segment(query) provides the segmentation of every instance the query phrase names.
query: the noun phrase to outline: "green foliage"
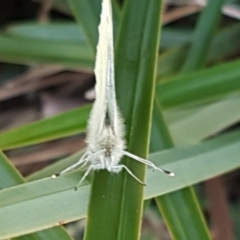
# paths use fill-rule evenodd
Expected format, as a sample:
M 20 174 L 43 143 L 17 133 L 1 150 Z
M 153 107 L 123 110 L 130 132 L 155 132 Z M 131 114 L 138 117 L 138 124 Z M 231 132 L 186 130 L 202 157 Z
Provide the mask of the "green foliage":
M 239 24 L 225 27 L 217 31 L 222 0 L 212 1 L 202 14 L 193 32 L 165 26 L 162 32 L 161 43 L 164 52 L 157 55 L 160 32 L 161 0 L 145 1 L 129 0 L 120 5 L 118 1 L 113 1 L 114 19 L 116 78 L 117 99 L 126 124 L 126 136 L 129 151 L 142 157 L 147 156 L 151 123 L 152 118 L 149 160 L 157 165 L 175 172 L 176 176 L 172 179 L 151 170 L 146 171 L 146 188 L 140 185 L 124 172 L 117 175 L 111 175 L 104 171 L 96 172 L 91 185 L 87 182 L 76 191 L 74 189 L 83 172 L 78 170 L 55 179 L 50 176 L 78 160 L 82 153 L 77 153 L 45 168 L 24 179 L 2 152 L 0 156 L 0 239 L 14 238 L 19 240 L 44 239 L 71 239 L 62 226 L 58 226 L 60 222 L 68 223 L 88 216 L 85 239 L 139 239 L 143 200 L 155 198 L 173 239 L 209 239 L 208 233 L 194 194 L 190 186 L 240 167 L 240 135 L 239 131 L 199 143 L 205 139 L 240 121 L 239 75 L 240 59 L 223 61 L 234 53 L 239 50 Z M 97 41 L 97 28 L 100 11 L 100 1 L 90 0 L 55 0 L 54 7 L 62 12 L 73 15 L 79 25 L 74 22 L 52 22 L 43 25 L 35 22 L 19 23 L 8 27 L 4 33 L 0 34 L 0 61 L 22 64 L 56 64 L 73 69 L 92 70 L 94 65 L 95 46 Z M 27 146 L 78 134 L 84 132 L 91 106 L 84 106 L 53 117 L 0 133 L 0 149 L 4 150 Z M 145 167 L 125 157 L 122 162 L 128 166 L 140 179 L 144 179 Z M 156 101 L 152 112 L 152 103 L 154 92 Z M 205 63 L 215 65 L 203 68 Z

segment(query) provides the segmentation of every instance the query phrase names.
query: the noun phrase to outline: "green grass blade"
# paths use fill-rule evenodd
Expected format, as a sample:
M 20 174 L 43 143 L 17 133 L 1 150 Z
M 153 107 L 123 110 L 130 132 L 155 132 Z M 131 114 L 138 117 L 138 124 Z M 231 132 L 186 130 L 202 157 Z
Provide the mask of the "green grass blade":
M 200 106 L 192 108 L 174 109 L 175 110 L 165 112 L 166 117 L 175 144 L 178 146 L 189 144 L 195 144 L 204 139 L 238 122 L 240 118 L 239 108 L 240 100 L 239 98 L 228 98 L 217 102 L 211 103 L 208 105 Z M 0 134 L 0 148 L 4 149 L 8 149 L 39 143 L 45 141 L 80 133 L 84 131 L 90 109 L 90 106 L 66 112 L 58 116 L 43 120 L 15 129 Z M 201 126 L 204 120 L 204 128 Z M 42 131 L 37 131 L 40 129 L 47 129 Z M 78 116 L 82 116 L 81 120 Z M 156 142 L 155 143 L 159 142 L 159 138 Z M 157 135 L 155 130 L 154 133 Z
M 224 58 L 234 56 L 240 49 L 239 44 L 238 44 L 240 36 L 240 24 L 234 24 L 233 26 L 227 27 L 218 32 L 212 41 L 207 55 L 207 63 L 218 62 L 223 60 Z M 187 41 L 186 44 L 182 46 L 175 47 L 165 52 L 159 56 L 157 72 L 157 77 L 161 84 L 162 77 L 164 77 L 167 75 L 171 75 L 175 74 L 180 71 L 182 65 L 186 57 L 188 49 Z M 166 41 L 171 42 L 168 38 L 171 37 L 174 39 L 178 39 L 177 36 L 172 36 L 172 33 L 170 36 L 166 36 Z M 165 35 L 169 34 L 166 31 Z M 164 30 L 162 34 L 164 36 Z M 221 49 L 221 51 L 218 50 Z
M 193 105 L 199 103 L 205 103 L 209 101 L 213 101 L 231 94 L 238 93 L 240 90 L 240 83 L 239 79 L 240 75 L 240 60 L 236 60 L 228 63 L 221 64 L 217 66 L 207 69 L 202 70 L 187 74 L 181 74 L 173 77 L 166 82 L 157 85 L 156 91 L 161 100 L 161 105 L 164 109 L 168 108 L 179 107 L 185 105 Z
M 33 60 L 40 63 L 44 62 L 54 62 L 57 64 L 61 64 L 74 67 L 83 65 L 82 67 L 86 66 L 89 70 L 93 68 L 93 58 L 91 51 L 81 30 L 75 23 L 69 22 L 54 22 L 46 24 L 42 24 L 31 22 L 28 22 L 15 25 L 17 24 L 9 26 L 2 37 L 7 37 L 14 40 L 13 45 L 11 48 L 5 48 L 1 57 L 3 61 L 9 61 L 10 56 L 12 58 L 16 57 L 15 62 L 25 63 L 29 63 Z M 235 53 L 239 48 L 238 44 L 240 24 L 236 24 L 232 26 L 222 30 L 217 34 L 213 41 L 209 50 L 208 61 L 215 61 Z M 159 57 L 158 77 L 176 72 L 180 68 L 185 57 L 187 48 L 183 46 L 165 53 Z M 17 43 L 21 48 L 25 48 L 23 40 L 29 41 L 34 52 L 30 54 L 28 51 L 24 51 L 24 58 L 19 57 L 22 53 L 21 49 L 17 49 L 17 51 L 12 51 Z M 58 52 L 57 54 L 52 46 L 52 42 L 56 42 L 57 46 L 61 44 L 64 48 L 58 48 Z M 40 47 L 44 52 L 45 56 L 39 55 L 36 49 Z M 223 51 L 218 51 L 220 47 Z M 68 49 L 68 53 L 66 55 L 66 49 Z M 77 62 L 72 61 L 76 58 Z M 77 50 L 78 56 L 75 53 Z M 85 53 L 87 49 L 87 56 Z M 222 46 L 226 46 L 223 49 Z
M 211 103 L 203 106 L 196 106 L 192 108 L 173 109 L 173 110 L 164 112 L 175 144 L 178 146 L 189 144 L 195 144 L 206 138 L 215 134 L 238 122 L 240 118 L 240 112 L 238 111 L 240 104 L 240 98 L 228 98 L 220 101 Z M 84 131 L 90 109 L 90 106 L 66 112 L 58 116 L 46 119 L 47 120 L 40 121 L 15 129 L 0 134 L 0 148 L 5 149 L 9 149 L 39 143 L 45 141 L 80 133 Z M 40 129 L 46 129 L 46 131 L 37 131 Z M 157 135 L 156 131 L 151 130 Z M 204 129 L 202 123 L 204 120 Z M 82 116 L 81 120 L 78 116 Z M 159 142 L 159 138 L 156 142 L 155 143 Z M 28 136 L 30 132 L 32 135 Z
M 80 158 L 81 157 L 84 150 L 83 150 L 63 159 L 60 160 L 62 161 L 57 161 L 57 162 L 50 165 L 44 168 L 43 169 L 32 174 L 26 178 L 29 181 L 33 181 L 52 176 L 54 174 L 58 173 L 64 169 L 77 162 Z
M 201 240 L 204 239 L 211 239 L 207 229 L 202 216 L 198 204 L 195 194 L 192 189 L 188 187 L 160 197 L 156 198 L 156 202 L 165 220 L 167 226 L 173 239 L 197 239 Z
M 32 38 L 23 38 L 21 37 L 17 38 L 6 35 L 1 33 L 0 38 L 0 60 L 6 62 L 25 64 L 32 64 L 33 62 L 44 63 L 60 64 L 64 66 L 73 67 L 80 67 L 84 69 L 93 69 L 93 55 L 91 55 L 89 47 L 87 47 L 85 42 L 75 44 L 71 42 L 69 43 L 57 41 L 36 39 Z
M 21 184 L 26 183 L 26 181 L 10 162 L 2 152 L 0 152 L 0 189 L 8 188 L 17 185 Z M 13 240 L 36 240 L 55 239 L 69 240 L 73 239 L 67 234 L 63 227 L 56 227 L 50 229 L 23 236 L 14 238 Z
M 29 234 L 24 235 L 19 237 L 13 238 L 10 239 L 12 240 L 44 240 L 48 239 L 53 240 L 60 240 L 58 239 L 65 240 L 74 240 L 69 235 L 64 229 L 63 227 L 57 226 L 58 227 L 53 227 L 49 229 L 44 230 Z
M 238 40 L 240 36 L 240 23 L 235 24 L 225 28 L 218 32 L 211 42 L 211 46 L 210 46 L 207 57 L 207 62 L 222 61 L 224 58 L 233 56 L 237 52 L 239 52 L 239 49 Z M 221 51 L 218 50 L 221 49 Z
M 0 149 L 7 149 L 19 147 L 33 144 L 54 139 L 71 135 L 83 132 L 86 126 L 86 122 L 89 116 L 90 106 L 86 106 L 79 108 L 75 109 L 51 118 L 42 120 L 22 127 L 5 132 L 0 133 Z
M 222 101 L 205 106 L 201 106 L 198 108 L 188 109 L 184 109 L 176 111 L 170 112 L 165 113 L 166 118 L 168 123 L 170 123 L 170 130 L 174 140 L 174 144 L 178 146 L 182 146 L 192 144 L 196 144 L 210 136 L 214 135 L 218 132 L 230 126 L 239 121 L 240 117 L 240 113 L 238 110 L 240 107 L 240 98 L 229 98 Z M 59 172 L 63 169 L 76 162 L 80 157 L 80 153 L 76 153 L 76 154 L 56 163 L 33 174 L 27 178 L 29 181 L 36 180 L 46 177 L 48 177 L 57 172 Z M 150 151 L 151 153 L 157 151 L 161 145 L 166 147 L 170 144 L 162 140 L 167 138 L 167 136 L 163 138 L 157 134 L 158 130 L 167 135 L 169 134 L 162 125 L 162 121 L 158 122 L 152 122 L 151 134 Z M 159 112 L 154 111 L 153 114 L 159 115 Z M 202 127 L 202 123 L 204 120 L 204 130 Z M 54 123 L 51 125 L 55 125 Z
M 36 22 L 24 22 L 12 25 L 11 25 L 5 30 L 4 35 L 7 36 L 16 38 L 31 39 L 39 40 L 40 39 L 44 41 L 49 41 L 67 43 L 70 45 L 73 44 L 79 45 L 81 44 L 87 48 L 87 44 L 86 39 L 82 31 L 75 22 L 69 21 L 61 22 L 52 22 L 43 24 Z
M 183 66 L 181 72 L 187 72 L 196 70 L 202 67 L 205 63 L 207 55 L 210 45 L 221 15 L 221 10 L 222 6 L 225 1 L 226 0 L 217 0 L 213 1 L 209 1 L 207 5 L 200 16 L 200 18 L 195 31 L 193 35 L 193 39 L 192 39 L 190 48 L 187 55 L 186 61 L 185 61 Z
M 191 236 L 194 236 L 194 239 L 210 239 L 207 229 L 196 199 L 195 195 L 193 191 L 189 186 L 187 188 L 174 192 L 155 198 L 157 205 L 161 211 L 165 222 L 173 239 L 191 239 Z M 156 143 L 151 143 L 150 146 L 153 146 L 153 150 L 155 151 L 173 147 L 173 142 L 169 133 L 165 120 L 161 111 L 161 108 L 156 98 L 153 119 L 153 127 L 157 125 L 162 127 L 155 129 L 155 134 L 151 138 L 151 142 L 157 140 L 155 136 L 157 136 L 163 144 L 157 146 Z M 194 215 L 194 218 L 190 217 Z M 177 171 L 175 174 L 178 175 Z
M 159 149 L 165 149 L 171 147 L 172 147 L 172 140 L 169 132 L 167 128 L 166 127 L 166 123 L 163 112 L 159 110 L 159 102 L 157 98 L 155 96 L 154 100 L 153 113 L 151 129 L 150 151 L 151 153 L 159 151 Z M 160 132 L 161 134 L 161 135 L 159 134 Z
M 160 210 L 164 218 L 166 224 L 173 239 L 202 239 L 211 239 L 208 230 L 193 189 L 190 187 L 186 187 L 186 188 L 157 198 L 155 199 Z M 213 29 L 215 29 L 221 12 L 222 0 L 209 2 L 201 15 L 199 23 L 196 28 L 193 41 L 182 69 L 182 72 L 193 71 L 196 69 L 200 68 L 206 59 L 207 53 L 213 34 Z M 170 144 L 170 137 L 164 139 L 166 135 L 159 131 L 158 133 L 163 139 L 163 142 L 173 147 L 174 143 Z M 164 125 L 165 121 L 160 114 L 158 120 Z M 161 111 L 160 104 L 159 106 L 159 111 Z M 168 127 L 165 125 L 166 132 Z
M 151 102 L 153 91 L 154 73 L 154 69 L 157 53 L 160 12 L 160 1 L 156 0 L 152 1 L 145 1 L 129 0 L 124 5 L 120 33 L 119 33 L 116 52 L 116 64 L 115 66 L 117 97 L 119 105 L 125 119 L 128 145 L 128 150 L 143 157 L 146 156 L 147 148 L 151 109 Z M 88 219 L 85 239 L 138 239 L 142 210 L 142 201 L 143 187 L 124 171 L 117 175 L 111 175 L 105 171 L 95 172 L 95 177 L 93 182 L 88 214 Z M 132 172 L 142 180 L 144 177 L 144 166 L 141 165 L 130 159 L 122 160 Z M 148 55 L 142 54 L 147 51 Z M 141 125 L 141 131 L 138 130 Z M 151 38 L 148 37 L 151 33 Z
M 58 225 L 60 220 L 67 222 L 82 218 L 86 216 L 87 206 L 89 194 L 89 185 L 85 185 L 79 188 L 76 192 L 74 188 L 81 178 L 79 170 L 55 179 L 49 178 L 24 184 L 4 190 L 0 190 L 0 230 L 0 239 L 4 239 L 14 237 L 20 234 L 25 234 L 31 232 Z M 233 170 L 240 167 L 240 131 L 220 137 L 216 139 L 207 141 L 201 144 L 189 147 L 179 148 L 157 152 L 150 155 L 149 159 L 157 165 L 175 172 L 176 176 L 173 178 L 169 178 L 162 174 L 154 172 L 150 169 L 147 170 L 146 181 L 147 185 L 144 192 L 144 199 L 150 199 L 185 187 L 205 180 Z M 164 184 L 159 184 L 159 182 L 164 182 Z
M 98 37 L 98 26 L 100 19 L 101 5 L 101 1 L 91 0 L 85 1 L 87 0 L 69 0 L 69 4 L 76 19 L 79 24 L 84 31 L 88 40 L 89 44 L 92 48 L 92 52 L 95 53 Z M 118 27 L 120 10 L 118 5 L 117 5 L 116 1 L 112 1 L 113 3 L 113 11 L 114 29 L 115 34 L 116 32 Z
M 80 25 L 84 31 L 89 43 L 89 45 L 92 49 L 92 53 L 95 53 L 95 48 L 97 44 L 98 34 L 97 29 L 99 22 L 100 18 L 101 6 L 101 1 L 97 1 L 89 0 L 90 1 L 82 0 L 69 0 L 69 5 L 77 21 Z
M 171 134 L 173 138 L 174 144 L 177 146 L 182 146 L 191 144 L 195 144 L 211 136 L 215 135 L 219 132 L 239 122 L 240 118 L 240 97 L 230 97 L 217 102 L 214 102 L 210 104 L 192 108 L 181 109 L 177 109 L 174 111 L 168 111 L 165 113 L 167 121 L 169 124 Z
M 65 66 L 76 67 L 80 67 L 86 69 L 92 69 L 94 56 L 91 51 L 91 49 L 87 43 L 85 38 L 82 33 L 82 31 L 70 22 L 64 22 L 60 23 L 52 23 L 43 25 L 41 24 L 27 23 L 10 27 L 4 34 L 0 35 L 0 59 L 3 61 L 18 63 L 24 63 L 29 64 L 33 62 L 61 64 Z
M 21 175 L 10 162 L 2 152 L 0 152 L 0 189 L 2 189 L 14 186 L 14 185 L 21 184 L 26 182 L 22 176 Z

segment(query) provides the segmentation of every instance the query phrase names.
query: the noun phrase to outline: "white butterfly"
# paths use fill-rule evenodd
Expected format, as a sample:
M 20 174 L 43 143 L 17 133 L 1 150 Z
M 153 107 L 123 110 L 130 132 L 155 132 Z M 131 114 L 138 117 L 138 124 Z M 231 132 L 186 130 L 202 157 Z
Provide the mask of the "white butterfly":
M 173 173 L 159 168 L 149 161 L 141 158 L 124 150 L 125 149 L 124 130 L 124 126 L 122 117 L 117 105 L 115 93 L 114 70 L 113 34 L 111 0 L 103 0 L 102 7 L 101 19 L 99 27 L 99 37 L 97 49 L 96 63 L 95 67 L 96 83 L 95 89 L 96 91 L 96 99 L 93 105 L 88 124 L 88 128 L 86 140 L 87 146 L 87 150 L 78 162 L 72 165 L 61 172 L 58 175 L 61 175 L 79 166 L 84 167 L 86 164 L 91 163 L 79 183 L 80 186 L 91 170 L 96 170 L 105 169 L 110 172 L 117 173 L 124 169 L 135 179 L 142 184 L 145 184 L 133 174 L 127 166 L 118 163 L 124 155 L 143 163 L 155 169 L 163 172 L 171 176 L 175 176 Z M 53 174 L 53 177 L 58 176 Z

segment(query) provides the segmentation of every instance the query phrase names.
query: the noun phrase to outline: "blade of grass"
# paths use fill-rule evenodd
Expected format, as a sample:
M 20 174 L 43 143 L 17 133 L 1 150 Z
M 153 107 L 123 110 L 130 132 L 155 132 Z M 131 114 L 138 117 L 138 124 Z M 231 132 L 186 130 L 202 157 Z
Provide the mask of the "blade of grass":
M 154 68 L 157 54 L 160 12 L 160 5 L 161 1 L 157 0 L 151 1 L 143 1 L 131 0 L 124 3 L 121 27 L 118 38 L 116 53 L 116 62 L 115 66 L 117 98 L 120 108 L 125 119 L 128 145 L 128 150 L 142 157 L 146 156 L 147 148 L 150 119 L 154 77 Z M 85 239 L 138 239 L 142 210 L 142 201 L 143 187 L 124 171 L 116 175 L 111 175 L 105 171 L 100 171 L 95 173 L 95 177 L 93 182 L 90 201 L 88 211 L 88 218 Z M 123 163 L 140 179 L 144 179 L 144 167 L 134 161 L 124 158 Z M 94 229 L 99 229 L 98 233 Z M 151 38 L 148 37 L 151 33 Z M 141 131 L 138 130 L 141 126 Z
M 11 187 L 16 185 L 25 183 L 26 182 L 19 172 L 15 169 L 15 168 L 1 151 L 0 152 L 0 164 L 1 162 L 0 169 L 0 189 L 3 189 Z
M 83 150 L 61 160 L 48 166 L 43 169 L 32 174 L 26 178 L 29 181 L 33 181 L 52 176 L 54 174 L 58 173 L 69 166 L 77 162 L 80 158 L 81 157 L 84 150 Z
M 213 63 L 221 61 L 225 58 L 230 57 L 236 54 L 240 49 L 238 44 L 240 36 L 240 24 L 234 24 L 233 26 L 227 27 L 218 32 L 214 37 L 209 48 L 207 56 L 207 63 Z M 157 78 L 161 85 L 162 77 L 167 75 L 171 75 L 175 74 L 180 70 L 183 63 L 186 57 L 187 50 L 190 46 L 186 43 L 185 45 L 176 47 L 168 50 L 159 56 L 158 64 L 158 68 Z M 173 39 L 178 39 L 176 35 Z M 221 51 L 218 50 L 221 49 Z
M 86 126 L 86 122 L 89 116 L 90 106 L 86 106 L 79 108 L 75 109 L 51 118 L 42 120 L 16 129 L 1 133 L 0 138 L 0 149 L 5 149 L 3 150 L 19 147 L 54 139 L 71 135 L 83 132 Z
M 199 71 L 189 74 L 185 74 L 173 77 L 168 82 L 164 82 L 158 85 L 157 86 L 157 92 L 161 97 L 162 108 L 166 108 L 175 107 L 191 103 L 193 104 L 200 103 L 219 98 L 239 91 L 240 88 L 238 79 L 240 75 L 239 69 L 240 61 L 231 61 L 233 62 L 223 64 L 209 69 Z M 62 43 L 57 44 L 51 41 L 51 43 L 45 45 L 45 43 L 39 40 L 29 39 L 29 41 L 25 39 L 18 39 L 0 36 L 0 59 L 6 61 L 21 62 L 21 63 L 25 62 L 36 61 L 36 57 L 39 61 L 46 62 L 59 63 L 70 66 L 80 66 L 92 69 L 93 61 L 93 57 L 89 58 L 89 54 L 88 52 L 84 58 L 84 52 L 78 50 L 82 47 L 74 44 L 71 46 L 68 44 L 65 45 Z M 86 52 L 86 47 L 84 51 Z M 81 61 L 81 56 L 83 57 Z
M 14 53 L 13 54 L 12 49 L 8 48 L 4 49 L 4 54 L 2 54 L 2 61 L 9 61 L 9 55 L 13 57 L 15 62 L 26 63 L 31 63 L 31 59 L 34 59 L 34 62 L 51 62 L 55 61 L 63 65 L 75 67 L 79 65 L 81 68 L 81 63 L 89 62 L 86 67 L 91 70 L 93 66 L 93 57 L 81 30 L 75 23 L 65 22 L 57 23 L 55 22 L 42 25 L 38 23 L 27 23 L 29 22 L 11 26 L 6 30 L 3 36 L 14 39 L 16 45 L 17 43 L 20 48 L 24 48 L 22 38 L 29 40 L 36 55 L 25 51 L 23 60 L 19 55 L 21 53 L 19 50 Z M 239 49 L 238 43 L 239 37 L 239 32 L 240 24 L 235 25 L 224 29 L 217 34 L 211 45 L 208 56 L 208 61 L 214 61 L 219 60 L 236 53 Z M 179 70 L 186 55 L 187 46 L 183 46 L 176 49 L 173 49 L 159 56 L 158 78 L 165 75 L 174 73 Z M 64 48 L 58 48 L 58 55 L 52 49 L 52 40 L 53 40 L 57 43 L 62 45 Z M 44 46 L 42 50 L 47 49 L 44 57 L 38 55 L 36 49 L 42 46 Z M 79 52 L 77 64 L 73 63 L 73 59 L 76 58 L 75 51 Z M 88 54 L 85 58 L 84 56 L 85 50 L 80 52 L 80 50 L 84 48 L 89 49 Z M 70 49 L 67 56 L 65 49 Z M 16 42 L 20 37 L 20 41 L 16 43 Z M 218 51 L 220 47 L 223 51 Z M 54 58 L 55 60 L 48 60 Z M 39 43 L 40 39 L 42 43 Z M 48 42 L 50 45 L 48 48 Z
M 211 239 L 211 238 L 194 192 L 190 186 L 183 189 L 154 199 L 155 200 L 163 216 L 165 222 L 173 239 L 206 239 Z M 192 71 L 201 67 L 201 66 L 205 61 L 207 54 L 208 48 L 210 45 L 213 35 L 212 33 L 216 26 L 221 13 L 222 0 L 215 1 L 210 1 L 202 13 L 195 31 L 193 40 L 182 69 L 181 72 Z M 170 135 L 166 134 L 168 128 L 161 114 L 160 114 L 158 118 L 154 117 L 153 121 L 156 121 L 164 127 L 165 124 L 165 132 L 158 132 L 159 137 L 163 139 L 162 141 L 166 143 L 166 147 L 174 147 L 174 145 Z M 158 111 L 162 111 L 160 105 L 158 105 Z M 158 147 L 160 151 L 162 146 Z
M 200 17 L 193 35 L 193 39 L 192 39 L 190 48 L 183 66 L 181 72 L 186 72 L 193 71 L 202 67 L 205 63 L 207 55 L 213 36 L 218 25 L 221 14 L 221 10 L 222 6 L 225 1 L 226 0 L 216 0 L 214 1 L 209 1 L 207 5 L 203 11 Z
M 178 111 L 166 112 L 166 116 L 169 124 L 170 129 L 175 145 L 180 146 L 191 144 L 195 144 L 208 137 L 215 135 L 219 132 L 239 122 L 240 118 L 240 98 L 234 97 L 236 98 L 231 98 L 223 99 L 223 100 L 206 105 L 193 108 L 179 109 Z
M 199 207 L 197 200 L 193 191 L 189 186 L 179 191 L 174 192 L 155 198 L 155 200 L 163 216 L 165 222 L 173 239 L 191 239 L 192 237 L 197 240 L 206 239 L 210 239 L 210 237 L 204 220 Z M 153 127 L 158 125 L 158 129 L 154 129 L 151 131 L 155 131 L 155 135 L 152 136 L 151 141 L 152 150 L 155 151 L 173 147 L 174 145 L 170 135 L 165 121 L 161 112 L 161 108 L 156 98 L 153 119 Z M 160 140 L 164 144 L 158 145 L 157 144 L 156 140 Z M 177 171 L 175 174 L 177 175 Z
M 207 69 L 205 69 L 186 74 L 181 74 L 173 77 L 167 81 L 157 85 L 156 91 L 158 96 L 161 100 L 161 105 L 164 109 L 183 106 L 184 105 L 194 105 L 211 101 L 216 100 L 231 94 L 238 93 L 240 90 L 240 83 L 239 79 L 240 75 L 240 60 L 236 60 L 228 63 L 221 64 L 217 66 Z
M 172 82 L 160 84 L 158 89 L 164 89 L 157 91 L 163 96 L 162 105 L 164 108 L 175 107 L 184 104 L 189 104 L 189 101 L 196 102 L 204 102 L 211 98 L 221 97 L 227 94 L 231 94 L 232 92 L 239 91 L 239 86 L 237 85 L 239 74 L 238 72 L 239 68 L 239 62 L 233 61 L 233 62 L 225 64 L 209 69 L 194 73 L 193 75 L 186 74 L 169 79 Z M 0 40 L 2 39 L 4 44 L 0 46 L 0 57 L 3 61 L 14 59 L 13 61 L 20 60 L 20 62 L 28 62 L 32 60 L 38 61 L 60 63 L 66 65 L 77 66 L 76 61 L 80 65 L 85 66 L 92 69 L 93 63 L 93 57 L 89 58 L 89 54 L 84 57 L 85 53 L 79 50 L 83 48 L 86 49 L 86 47 L 82 47 L 76 44 L 64 43 L 60 41 L 58 45 L 51 40 L 49 43 L 31 38 L 28 40 L 21 38 L 13 38 L 9 37 L 1 37 Z M 182 61 L 178 54 L 170 60 L 166 59 L 168 56 L 160 58 L 159 64 L 164 62 L 164 65 L 171 66 L 172 61 L 178 58 Z M 221 41 L 220 40 L 216 42 L 216 46 L 214 52 L 222 46 L 227 44 L 220 45 Z M 185 85 L 189 85 L 189 81 L 194 82 L 190 89 Z M 229 41 L 228 33 L 224 39 Z M 209 91 L 209 95 L 201 94 Z M 177 61 L 174 66 L 178 65 L 180 61 Z M 234 46 L 237 44 L 230 44 L 230 46 Z M 180 56 L 184 57 L 185 56 L 180 53 Z M 29 44 L 25 44 L 27 40 Z M 67 49 L 67 53 L 63 51 Z M 42 55 L 38 55 L 40 51 Z M 211 77 L 212 81 L 208 81 Z M 14 33 L 10 31 L 12 35 Z M 165 71 L 169 71 L 167 68 Z
M 77 21 L 83 29 L 88 40 L 89 45 L 92 49 L 92 53 L 95 53 L 95 48 L 97 44 L 98 35 L 97 28 L 98 24 L 99 24 L 101 8 L 101 1 L 97 1 L 89 0 L 90 1 L 82 0 L 69 0 L 68 3 Z
M 183 110 L 179 112 L 171 113 L 171 118 L 169 113 L 166 114 L 168 120 L 170 119 L 170 127 L 171 133 L 173 136 L 174 142 L 177 146 L 181 146 L 191 144 L 196 144 L 202 140 L 210 136 L 215 135 L 219 131 L 225 128 L 234 123 L 239 121 L 240 117 L 239 109 L 240 99 L 234 99 L 227 99 L 221 102 L 217 103 L 213 103 L 212 105 L 193 109 L 188 109 L 184 112 Z M 76 154 L 56 163 L 33 174 L 26 179 L 29 181 L 37 180 L 39 179 L 50 176 L 75 163 L 80 159 L 81 153 L 76 153 Z M 154 152 L 154 149 L 158 149 L 162 145 L 169 146 L 168 142 L 163 142 L 161 137 L 156 133 L 159 131 L 163 132 L 167 130 L 160 124 L 156 124 L 153 121 L 151 131 L 151 138 L 155 140 L 150 141 L 150 153 Z M 157 114 L 157 116 L 162 113 L 153 111 L 153 114 Z M 205 128 L 201 129 L 202 124 L 203 120 Z M 177 121 L 171 120 L 172 119 L 179 120 Z M 185 134 L 186 131 L 189 134 Z
M 59 42 L 52 41 L 52 40 L 46 41 L 30 38 L 17 38 L 9 36 L 5 36 L 4 34 L 0 36 L 0 60 L 6 62 L 28 64 L 35 62 L 42 63 L 48 63 L 61 64 L 65 66 L 76 67 L 81 67 L 88 70 L 93 68 L 93 57 L 90 52 L 85 42 L 79 43 L 78 44 Z
M 87 47 L 86 39 L 82 31 L 75 22 L 69 21 L 63 22 L 54 22 L 46 23 L 42 24 L 38 22 L 24 22 L 8 26 L 4 33 L 5 36 L 13 37 L 15 38 L 34 39 L 57 42 L 67 43 L 70 45 L 73 43 L 78 45 L 82 44 L 83 46 Z
M 164 113 L 163 115 L 162 111 L 159 111 L 159 103 L 156 97 L 155 95 L 153 109 L 153 113 L 151 129 L 150 151 L 152 153 L 153 153 L 160 150 L 158 149 L 163 149 L 167 148 L 172 147 L 172 140 L 169 133 L 168 129 L 166 127 L 166 123 L 164 117 Z M 161 134 L 161 135 L 159 134 L 160 132 Z
M 189 144 L 195 144 L 204 139 L 217 133 L 238 122 L 240 118 L 239 108 L 240 100 L 239 98 L 228 98 L 221 101 L 211 103 L 207 105 L 190 108 L 175 109 L 173 110 L 164 112 L 175 144 L 178 146 Z M 25 146 L 72 135 L 82 133 L 84 132 L 88 116 L 90 110 L 90 106 L 82 108 L 66 112 L 58 116 L 43 120 L 15 129 L 5 132 L 0 133 L 0 149 L 10 149 Z M 204 130 L 202 127 L 202 123 L 204 120 Z
M 26 181 L 10 162 L 2 152 L 0 152 L 0 189 L 3 189 L 11 187 L 17 185 L 21 184 L 26 183 Z M 17 237 L 11 240 L 33 240 L 31 239 L 38 240 L 53 239 L 52 237 L 54 236 L 63 240 L 69 240 L 73 239 L 67 234 L 63 227 L 59 226 L 59 227 L 52 228 L 47 230 L 30 234 L 25 236 Z
M 97 29 L 100 19 L 101 5 L 101 1 L 91 0 L 85 1 L 87 0 L 69 0 L 69 5 L 77 21 L 85 33 L 93 52 L 94 54 L 96 51 L 95 47 L 96 48 L 98 37 L 98 33 Z M 112 1 L 113 3 L 113 11 L 114 29 L 115 34 L 116 32 L 118 27 L 120 10 L 118 5 L 117 5 L 116 1 Z
M 86 213 L 89 194 L 89 185 L 85 185 L 79 188 L 77 192 L 73 190 L 81 177 L 79 170 L 55 179 L 49 178 L 24 184 L 4 190 L 0 190 L 0 230 L 0 239 L 5 239 L 28 233 L 57 225 L 61 221 L 68 222 L 85 217 Z M 157 152 L 150 155 L 149 159 L 158 166 L 176 172 L 176 178 L 169 178 L 150 169 L 147 170 L 146 180 L 147 186 L 144 192 L 144 199 L 150 199 L 185 187 L 205 180 L 233 170 L 240 167 L 240 133 L 239 131 L 193 146 L 173 149 Z M 164 184 L 159 184 L 159 182 L 164 182 Z

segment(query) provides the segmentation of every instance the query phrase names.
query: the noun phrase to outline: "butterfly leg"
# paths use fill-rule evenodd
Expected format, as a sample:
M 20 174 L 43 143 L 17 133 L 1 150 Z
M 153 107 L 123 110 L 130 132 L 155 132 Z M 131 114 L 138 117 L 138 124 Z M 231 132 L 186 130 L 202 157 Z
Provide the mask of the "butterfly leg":
M 141 184 L 145 186 L 147 185 L 143 182 L 132 173 L 131 170 L 124 165 L 115 165 L 117 166 L 112 166 L 113 172 L 115 169 L 115 173 L 116 171 L 117 173 L 121 171 L 123 169 L 124 169 L 136 180 Z
M 83 176 L 79 182 L 74 189 L 77 190 L 78 188 L 83 182 L 89 174 L 91 170 L 98 169 L 100 169 L 101 165 L 102 164 L 94 164 L 90 165 L 86 172 L 85 172 Z
M 79 168 L 81 169 L 85 167 L 91 158 L 93 156 L 94 156 L 93 152 L 89 151 L 88 150 L 89 154 L 92 154 L 86 158 L 89 158 L 84 161 L 81 162 L 83 163 Z M 80 162 L 79 165 L 81 164 Z
M 52 175 L 53 178 L 57 178 L 56 177 L 68 172 L 72 170 L 83 163 L 88 159 L 88 155 L 92 152 L 89 151 L 86 151 L 79 160 L 78 162 L 68 167 L 60 172 L 60 173 Z
M 170 176 L 174 176 L 174 173 L 163 169 L 159 168 L 151 162 L 145 159 L 139 157 L 133 154 L 126 151 L 122 150 L 122 152 L 124 155 L 129 157 L 140 162 L 149 166 L 156 170 L 157 170 L 169 175 Z
M 90 151 L 85 152 L 78 162 L 70 166 L 62 171 L 58 174 L 51 175 L 53 176 L 51 177 L 55 178 L 61 175 L 70 171 L 71 171 L 76 168 L 80 165 L 83 164 L 83 166 L 82 167 L 88 163 L 91 158 L 100 154 L 106 150 L 102 150 L 100 151 L 99 151 L 95 153 L 93 153 Z

